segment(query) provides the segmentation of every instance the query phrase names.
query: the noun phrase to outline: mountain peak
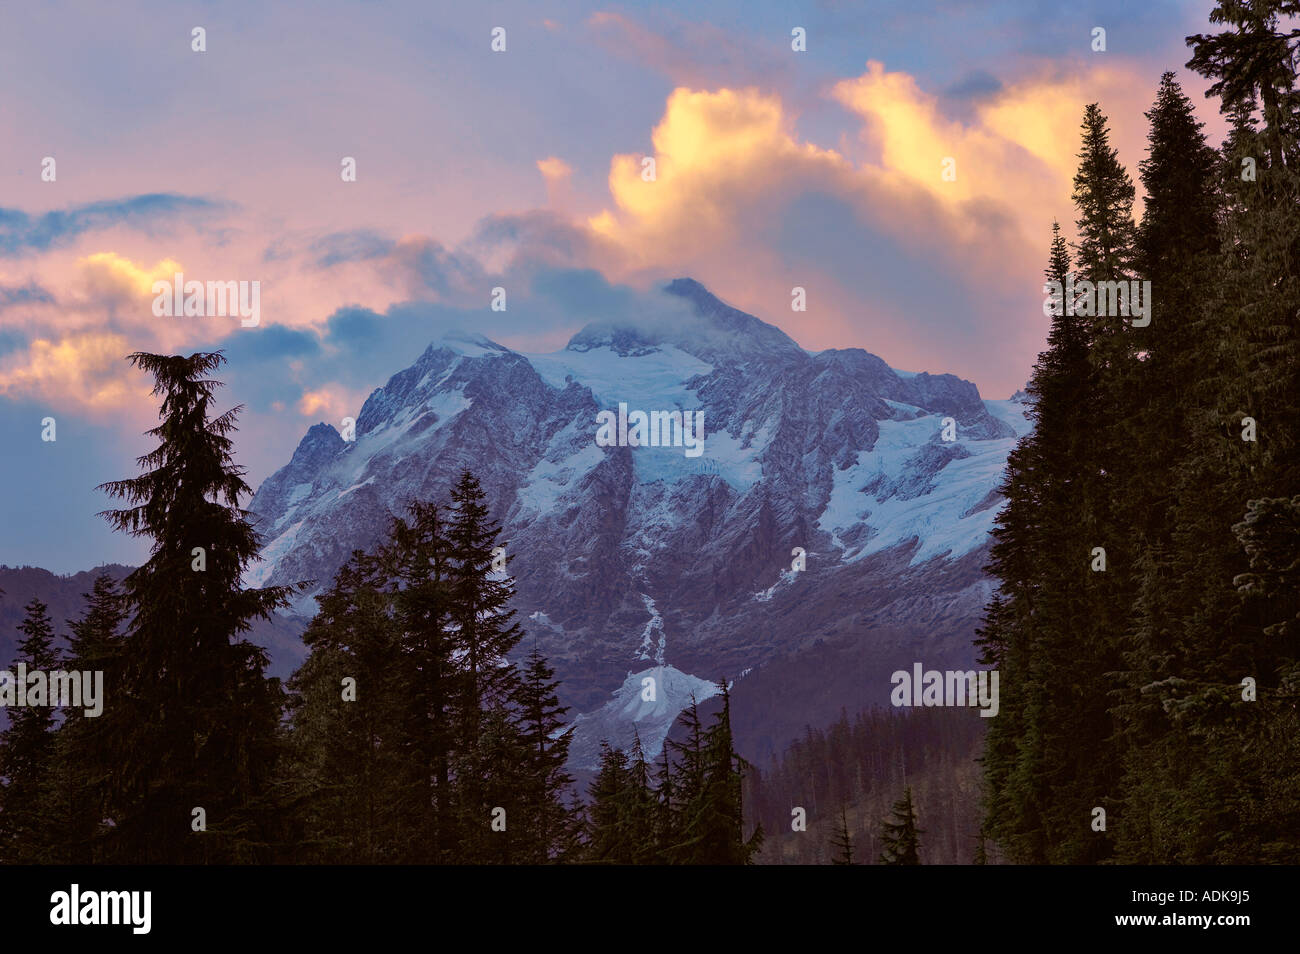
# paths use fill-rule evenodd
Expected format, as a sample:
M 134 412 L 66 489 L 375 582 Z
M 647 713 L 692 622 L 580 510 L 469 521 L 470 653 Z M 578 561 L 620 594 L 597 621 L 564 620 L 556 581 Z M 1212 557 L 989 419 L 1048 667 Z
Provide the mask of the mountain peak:
M 439 341 L 439 345 L 467 357 L 476 357 L 492 353 L 510 353 L 510 349 L 478 333 L 457 328 L 445 333 Z
M 310 427 L 296 448 L 290 462 L 289 469 L 313 469 L 336 456 L 348 446 L 336 428 L 328 423 L 321 422 Z
M 663 287 L 665 292 L 695 301 L 721 303 L 704 285 L 692 278 L 683 276 L 675 279 Z
M 621 321 L 594 323 L 585 327 L 570 340 L 567 349 L 580 352 L 606 346 L 622 356 L 636 356 L 650 353 L 667 344 L 716 365 L 763 357 L 782 358 L 800 358 L 805 354 L 793 340 L 778 328 L 727 304 L 710 292 L 702 283 L 688 277 L 673 280 L 661 289 L 663 293 L 689 306 L 685 311 L 667 300 L 662 313 L 648 315 L 642 322 Z
M 672 280 L 663 291 L 691 303 L 697 316 L 706 319 L 710 327 L 734 337 L 745 346 L 744 350 L 752 352 L 803 354 L 802 349 L 787 335 L 778 328 L 727 304 L 694 279 L 685 277 Z

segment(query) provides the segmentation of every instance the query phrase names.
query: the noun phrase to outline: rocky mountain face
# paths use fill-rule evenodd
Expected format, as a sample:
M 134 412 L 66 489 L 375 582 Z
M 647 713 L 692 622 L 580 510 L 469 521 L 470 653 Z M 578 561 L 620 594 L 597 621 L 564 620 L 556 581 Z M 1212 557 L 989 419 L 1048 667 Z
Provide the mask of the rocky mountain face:
M 982 401 L 975 385 L 951 375 L 901 372 L 859 348 L 808 353 L 777 328 L 727 306 L 694 281 L 679 278 L 664 289 L 665 311 L 693 317 L 642 326 L 589 325 L 554 355 L 521 354 L 482 337 L 444 337 L 368 397 L 358 417 L 353 442 L 327 423 L 310 428 L 287 465 L 263 482 L 250 506 L 267 546 L 248 583 L 259 585 L 315 580 L 313 594 L 326 588 L 351 551 L 378 543 L 392 514 L 414 499 L 442 499 L 466 467 L 481 479 L 510 555 L 526 649 L 536 643 L 555 665 L 577 722 L 574 767 L 590 766 L 601 738 L 627 745 L 634 729 L 652 755 L 683 704 L 709 695 L 716 678 L 731 680 L 739 748 L 753 759 L 779 749 L 806 724 L 822 725 L 846 708 L 888 702 L 890 672 L 921 660 L 929 668 L 972 665 L 971 635 L 991 586 L 982 573 L 1006 455 L 1027 427 L 1024 401 Z M 683 427 L 703 411 L 703 440 L 697 456 Z M 310 594 L 295 607 L 302 618 L 315 611 Z

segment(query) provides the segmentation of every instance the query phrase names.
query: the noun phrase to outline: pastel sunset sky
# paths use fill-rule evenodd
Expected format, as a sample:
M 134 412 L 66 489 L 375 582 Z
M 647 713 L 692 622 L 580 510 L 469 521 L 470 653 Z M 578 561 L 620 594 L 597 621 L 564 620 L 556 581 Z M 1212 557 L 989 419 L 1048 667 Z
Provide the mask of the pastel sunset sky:
M 122 359 L 131 351 L 226 350 L 222 407 L 243 403 L 237 453 L 253 487 L 286 461 L 309 425 L 357 414 L 366 396 L 452 327 L 481 333 L 522 351 L 556 351 L 585 323 L 653 314 L 657 286 L 677 276 L 693 276 L 726 301 L 780 327 L 805 348 L 864 347 L 898 368 L 958 373 L 998 399 L 1022 386 L 1046 335 L 1041 277 L 1053 218 L 1073 237 L 1071 189 L 1084 104 L 1099 102 L 1131 174 L 1144 154 L 1146 119 L 1161 71 L 1175 69 L 1216 146 L 1225 128 L 1200 79 L 1185 72 L 1185 35 L 1208 31 L 1209 0 L 804 2 L 426 3 L 6 4 L 0 15 L 0 562 L 66 572 L 145 558 L 141 543 L 111 533 L 95 513 L 111 504 L 94 485 L 134 474 L 158 411 L 147 380 Z M 151 284 L 180 270 L 188 279 L 261 282 L 261 325 L 243 329 L 237 319 L 155 317 Z M 488 309 L 493 286 L 508 289 L 507 311 Z M 791 312 L 791 287 L 807 289 L 807 312 Z M 41 442 L 41 419 L 57 418 L 57 442 Z M 206 29 L 206 53 L 191 50 L 191 29 Z M 506 52 L 491 51 L 492 28 L 506 29 Z M 342 158 L 356 159 L 356 182 L 341 181 Z M 656 180 L 642 181 L 642 156 L 656 158 Z M 806 30 L 806 52 L 791 50 L 792 28 Z M 1091 50 L 1096 26 L 1106 29 L 1106 53 Z M 45 156 L 56 159 L 56 181 L 41 180 Z M 956 159 L 956 181 L 942 179 L 944 157 Z

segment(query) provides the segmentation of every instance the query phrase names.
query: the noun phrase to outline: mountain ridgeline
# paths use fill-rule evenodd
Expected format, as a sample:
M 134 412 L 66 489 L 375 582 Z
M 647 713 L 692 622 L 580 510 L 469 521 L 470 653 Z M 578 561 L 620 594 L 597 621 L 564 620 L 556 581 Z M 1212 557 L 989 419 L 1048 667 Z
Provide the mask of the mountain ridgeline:
M 840 710 L 887 701 L 890 671 L 915 662 L 971 666 L 970 636 L 990 589 L 981 571 L 1006 456 L 1027 426 L 1021 401 L 983 401 L 974 385 L 950 375 L 898 372 L 862 349 L 805 352 L 778 329 L 722 303 L 696 282 L 679 278 L 664 289 L 661 321 L 587 326 L 557 354 L 524 355 L 480 337 L 448 336 L 369 396 L 356 419 L 354 442 L 326 423 L 312 426 L 286 466 L 264 481 L 250 506 L 267 545 L 250 578 L 257 585 L 317 580 L 296 605 L 303 616 L 353 550 L 373 547 L 389 517 L 411 502 L 443 497 L 463 469 L 473 469 L 503 530 L 521 621 L 558 672 L 563 700 L 577 713 L 573 766 L 595 770 L 604 739 L 627 748 L 635 731 L 652 758 L 680 710 L 713 694 L 716 679 L 737 680 L 732 704 L 739 748 L 763 758 Z M 596 439 L 600 412 L 618 413 L 703 412 L 702 454 L 689 457 L 684 446 L 600 446 Z M 642 692 L 646 677 L 657 684 L 652 699 Z

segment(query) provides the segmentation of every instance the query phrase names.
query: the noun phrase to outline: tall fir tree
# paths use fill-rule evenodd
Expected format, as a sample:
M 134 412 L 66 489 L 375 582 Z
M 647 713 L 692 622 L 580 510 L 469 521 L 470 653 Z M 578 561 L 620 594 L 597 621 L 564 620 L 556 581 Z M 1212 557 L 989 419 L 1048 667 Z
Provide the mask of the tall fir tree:
M 656 863 L 662 859 L 656 839 L 656 798 L 653 789 L 650 766 L 646 758 L 639 734 L 634 730 L 633 743 L 628 754 L 628 783 L 626 808 L 627 834 L 631 848 L 631 864 L 643 865 Z
M 1080 542 L 1079 495 L 1087 476 L 1081 463 L 1092 416 L 1090 399 L 1093 373 L 1089 362 L 1086 317 L 1076 314 L 1068 289 L 1072 258 L 1055 222 L 1045 276 L 1051 315 L 1047 349 L 1039 356 L 1027 388 L 1034 428 L 1010 454 L 1002 491 L 1008 502 L 995 525 L 989 570 L 1000 580 L 1000 591 L 987 608 L 985 625 L 978 633 L 983 662 L 999 667 L 1003 686 L 999 717 L 989 729 L 984 762 L 986 777 L 986 823 L 1013 860 L 1035 863 L 1047 862 L 1052 841 L 1053 775 L 1069 778 L 1070 753 L 1077 731 L 1059 698 L 1073 686 L 1074 623 L 1085 611 L 1079 576 L 1088 569 Z M 1057 729 L 1058 712 L 1066 724 Z
M 481 732 L 483 715 L 509 705 L 516 692 L 518 672 L 506 659 L 524 635 L 508 605 L 514 593 L 513 580 L 492 570 L 501 527 L 490 516 L 485 493 L 475 475 L 465 470 L 451 492 L 451 515 L 446 533 L 450 552 L 450 622 L 454 635 L 453 647 L 461 662 L 459 701 L 455 709 L 456 757 L 453 772 L 457 776 L 461 802 L 458 815 L 462 834 L 461 857 L 470 863 L 485 858 L 491 850 L 489 820 L 498 803 L 489 799 L 491 790 L 511 790 L 510 779 L 519 777 L 520 765 L 504 765 L 487 747 L 502 736 Z
M 487 496 L 473 473 L 464 471 L 451 494 L 452 516 L 446 533 L 452 555 L 451 566 L 452 618 L 456 627 L 458 646 L 465 658 L 465 709 L 472 726 L 475 713 L 486 707 L 509 699 L 514 688 L 515 670 L 500 664 L 522 639 L 522 630 L 508 604 L 514 593 L 513 581 L 508 576 L 499 576 L 492 570 L 501 527 L 491 517 L 485 502 Z
M 1090 416 L 1073 446 L 1071 462 L 1079 478 L 1070 486 L 1075 525 L 1059 534 L 1061 575 L 1051 584 L 1052 593 L 1069 610 L 1052 622 L 1050 642 L 1040 649 L 1050 690 L 1040 724 L 1052 769 L 1051 796 L 1044 817 L 1050 844 L 1047 860 L 1064 863 L 1099 862 L 1114 852 L 1110 839 L 1075 823 L 1098 804 L 1109 807 L 1120 773 L 1118 754 L 1109 743 L 1115 727 L 1108 707 L 1122 653 L 1121 638 L 1135 591 L 1138 547 L 1125 530 L 1140 518 L 1138 505 L 1128 493 L 1127 478 L 1142 467 L 1140 451 L 1125 437 L 1123 423 L 1136 402 L 1134 382 L 1140 351 L 1151 327 L 1136 328 L 1118 301 L 1103 293 L 1104 283 L 1135 281 L 1136 231 L 1131 215 L 1135 188 L 1110 141 L 1107 119 L 1093 103 L 1085 109 L 1082 146 L 1073 197 L 1078 215 L 1075 261 L 1081 280 L 1093 283 L 1096 298 L 1089 309 L 1087 296 L 1077 305 L 1089 354 L 1085 405 Z
M 1136 236 L 1136 270 L 1141 276 L 1163 278 L 1186 268 L 1189 263 L 1218 250 L 1219 198 L 1218 169 L 1220 158 L 1207 142 L 1192 105 L 1170 70 L 1162 74 L 1153 106 L 1145 115 L 1149 123 L 1147 136 L 1148 154 L 1139 164 L 1140 176 L 1145 195 L 1143 214 Z M 1183 325 L 1175 309 L 1163 311 L 1161 330 L 1175 330 Z M 1162 297 L 1174 298 L 1166 290 Z
M 1123 761 L 1125 774 L 1116 790 L 1119 810 L 1107 818 L 1121 860 L 1171 861 L 1159 846 L 1161 826 L 1155 816 L 1180 797 L 1153 796 L 1146 783 L 1169 750 L 1163 740 L 1178 731 L 1168 718 L 1177 685 L 1188 676 L 1189 633 L 1184 616 L 1190 598 L 1179 579 L 1189 540 L 1179 532 L 1190 496 L 1199 492 L 1180 484 L 1179 471 L 1197 437 L 1195 406 L 1207 399 L 1201 380 L 1208 367 L 1204 326 L 1211 317 L 1206 290 L 1217 274 L 1221 196 L 1218 157 L 1207 144 L 1189 102 L 1170 73 L 1165 73 L 1149 112 L 1148 154 L 1140 166 L 1146 200 L 1138 244 L 1141 275 L 1152 281 L 1157 305 L 1153 326 L 1143 334 L 1141 359 L 1130 374 L 1130 413 L 1117 426 L 1126 445 L 1142 451 L 1122 477 L 1122 493 L 1132 503 L 1127 531 L 1134 556 L 1135 586 L 1123 648 L 1123 686 L 1111 700 L 1120 740 L 1112 757 Z
M 429 861 L 459 856 L 463 834 L 457 819 L 452 780 L 456 730 L 457 695 L 462 685 L 462 663 L 457 661 L 453 595 L 452 556 L 444 508 L 429 502 L 412 502 L 406 518 L 393 520 L 389 542 L 381 553 L 395 619 L 400 632 L 402 697 L 407 705 L 400 745 L 413 772 L 410 782 L 415 788 L 409 803 L 419 808 L 410 823 L 421 835 L 413 846 L 418 853 L 433 852 L 419 860 Z
M 519 852 L 524 863 L 539 864 L 561 861 L 573 847 L 576 821 L 565 799 L 574 781 L 567 769 L 571 728 L 564 718 L 569 708 L 560 705 L 554 670 L 535 647 L 527 657 L 517 692 L 517 731 L 527 753 L 523 760 L 524 775 L 520 789 L 521 819 L 526 842 Z
M 213 417 L 213 395 L 220 382 L 205 377 L 225 360 L 218 352 L 178 356 L 133 353 L 128 360 L 154 377 L 154 394 L 162 398 L 159 425 L 147 432 L 161 443 L 137 461 L 146 471 L 138 477 L 104 484 L 101 488 L 130 505 L 104 514 L 115 529 L 152 540 L 150 559 L 126 578 L 125 587 L 131 618 L 113 683 L 117 693 L 103 716 L 116 770 L 108 794 L 113 860 L 154 863 L 258 861 L 271 856 L 277 814 L 269 799 L 277 758 L 276 730 L 282 701 L 279 681 L 265 677 L 266 652 L 241 638 L 253 622 L 288 604 L 295 587 L 242 588 L 240 577 L 259 553 L 259 539 L 239 501 L 252 494 L 233 458 L 232 437 L 239 406 Z

